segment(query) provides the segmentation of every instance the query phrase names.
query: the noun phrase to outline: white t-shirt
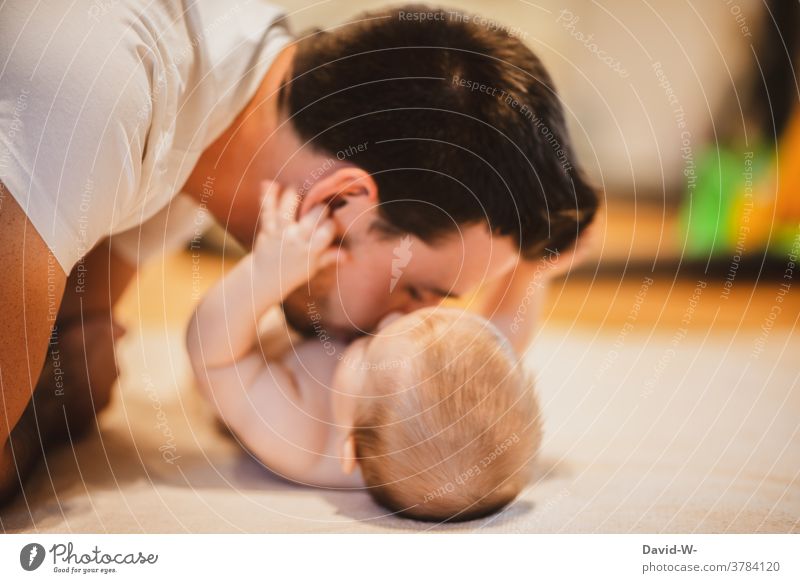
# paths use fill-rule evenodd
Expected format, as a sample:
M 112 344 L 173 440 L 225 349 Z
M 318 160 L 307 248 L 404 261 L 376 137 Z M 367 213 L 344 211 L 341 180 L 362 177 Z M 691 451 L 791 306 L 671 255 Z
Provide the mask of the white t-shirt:
M 282 23 L 282 9 L 260 0 L 156 0 L 7 0 L 0 5 L 0 177 L 67 273 L 100 240 L 114 234 L 115 248 L 133 260 L 140 260 L 173 239 L 188 238 L 201 227 L 200 213 L 187 197 L 176 197 L 205 148 L 225 130 L 253 96 L 274 59 L 291 38 Z

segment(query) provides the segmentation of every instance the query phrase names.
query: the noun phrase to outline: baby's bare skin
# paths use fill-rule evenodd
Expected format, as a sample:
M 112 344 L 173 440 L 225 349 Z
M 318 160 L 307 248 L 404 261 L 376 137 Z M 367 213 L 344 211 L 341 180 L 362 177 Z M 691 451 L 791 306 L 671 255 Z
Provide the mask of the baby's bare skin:
M 318 270 L 338 259 L 340 250 L 330 248 L 334 235 L 329 215 L 320 211 L 298 220 L 294 219 L 298 199 L 274 188 L 266 196 L 256 247 L 202 299 L 189 327 L 187 344 L 200 389 L 243 446 L 273 471 L 290 480 L 309 485 L 342 488 L 365 486 L 357 461 L 356 434 L 364 429 L 363 416 L 376 411 L 368 407 L 428 379 L 414 379 L 412 362 L 440 338 L 434 328 L 422 325 L 435 312 L 449 338 L 459 338 L 465 351 L 475 340 L 475 324 L 490 332 L 480 338 L 486 349 L 482 354 L 504 353 L 503 363 L 517 359 L 507 339 L 486 319 L 449 308 L 422 308 L 407 314 L 390 313 L 379 323 L 374 334 L 363 336 L 347 344 L 336 340 L 309 306 L 313 326 L 311 338 L 302 339 L 288 332 L 287 324 L 279 316 L 281 302 L 294 290 L 306 283 Z M 469 361 L 457 379 L 469 378 L 473 367 L 482 368 L 482 363 Z M 407 400 L 411 417 L 419 417 L 413 390 Z
M 314 341 L 295 342 L 283 332 L 285 325 L 278 322 L 261 331 L 257 324 L 269 313 L 274 313 L 287 294 L 337 258 L 330 248 L 334 233 L 330 219 L 325 212 L 311 213 L 298 222 L 294 218 L 299 198 L 281 193 L 276 185 L 266 193 L 260 231 L 254 250 L 206 295 L 194 315 L 188 333 L 188 349 L 200 388 L 243 445 L 274 471 L 292 480 L 322 486 L 360 486 L 359 476 L 343 470 L 341 450 L 347 437 L 347 420 L 338 418 L 344 408 L 334 403 L 340 393 L 332 387 L 339 356 L 345 353 L 344 345 L 331 341 L 325 344 Z M 333 347 L 333 354 L 324 353 Z

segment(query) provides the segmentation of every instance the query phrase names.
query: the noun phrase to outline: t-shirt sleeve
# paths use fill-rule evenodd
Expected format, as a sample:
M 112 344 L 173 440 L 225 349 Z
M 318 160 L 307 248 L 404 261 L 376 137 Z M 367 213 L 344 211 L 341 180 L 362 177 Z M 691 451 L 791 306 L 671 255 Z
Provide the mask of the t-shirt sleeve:
M 0 178 L 67 273 L 96 243 L 119 228 L 128 218 L 139 197 L 142 161 L 151 114 L 151 72 L 143 62 L 141 47 L 131 46 L 118 35 L 87 18 L 85 7 L 74 14 L 36 3 L 10 2 L 0 7 L 0 63 L 5 63 L 0 80 Z

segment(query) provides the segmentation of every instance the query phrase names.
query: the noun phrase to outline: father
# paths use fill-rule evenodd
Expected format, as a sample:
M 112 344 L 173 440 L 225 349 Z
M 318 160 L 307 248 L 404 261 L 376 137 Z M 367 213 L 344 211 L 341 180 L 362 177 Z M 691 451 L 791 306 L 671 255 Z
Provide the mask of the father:
M 9 499 L 49 445 L 78 437 L 107 402 L 116 377 L 113 339 L 120 334 L 111 310 L 140 263 L 156 252 L 187 241 L 200 228 L 198 220 L 209 213 L 245 246 L 254 238 L 263 180 L 275 180 L 298 191 L 301 215 L 320 204 L 330 205 L 348 259 L 296 291 L 284 307 L 289 323 L 308 332 L 312 313 L 333 334 L 368 333 L 387 312 L 420 308 L 485 287 L 483 313 L 497 323 L 521 351 L 530 341 L 533 319 L 519 310 L 531 300 L 532 282 L 559 253 L 569 250 L 596 213 L 597 197 L 576 168 L 557 95 L 541 62 L 508 30 L 480 17 L 414 6 L 367 14 L 347 25 L 295 39 L 285 29 L 280 8 L 252 0 L 130 0 L 42 3 L 9 0 L 0 7 L 0 258 L 5 275 L 0 280 L 0 499 Z

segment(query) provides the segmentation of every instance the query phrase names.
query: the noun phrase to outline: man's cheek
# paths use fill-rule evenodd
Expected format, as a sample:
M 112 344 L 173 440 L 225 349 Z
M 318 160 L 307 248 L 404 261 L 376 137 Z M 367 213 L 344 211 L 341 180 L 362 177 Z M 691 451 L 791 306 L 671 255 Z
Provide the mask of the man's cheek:
M 363 331 L 369 331 L 385 313 L 388 299 L 388 286 L 386 289 L 377 282 L 365 279 L 359 281 L 342 282 L 334 301 L 338 301 L 343 314 L 352 325 Z

